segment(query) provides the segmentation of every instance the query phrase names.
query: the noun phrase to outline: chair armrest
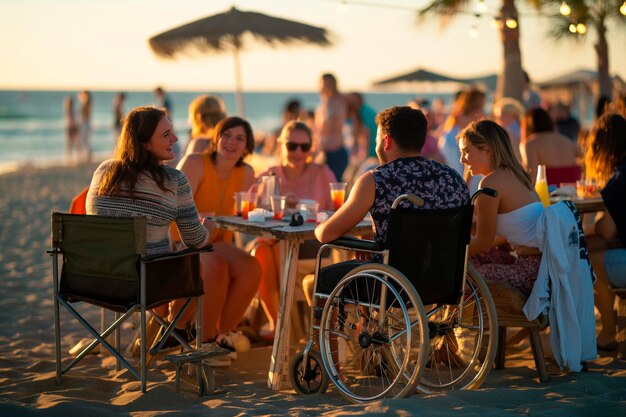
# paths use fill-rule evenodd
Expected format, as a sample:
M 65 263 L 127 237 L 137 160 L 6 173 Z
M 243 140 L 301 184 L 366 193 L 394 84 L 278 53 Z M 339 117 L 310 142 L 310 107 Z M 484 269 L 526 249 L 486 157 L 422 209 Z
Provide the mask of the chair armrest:
M 373 252 L 382 252 L 384 249 L 382 245 L 374 241 L 370 240 L 361 239 L 351 236 L 344 236 L 339 238 L 328 243 L 331 247 L 341 248 L 351 250 L 357 250 Z
M 140 257 L 140 261 L 144 263 L 156 262 L 161 261 L 178 258 L 186 256 L 197 253 L 210 252 L 214 250 L 211 244 L 201 248 L 191 248 L 180 251 L 162 254 L 150 255 Z

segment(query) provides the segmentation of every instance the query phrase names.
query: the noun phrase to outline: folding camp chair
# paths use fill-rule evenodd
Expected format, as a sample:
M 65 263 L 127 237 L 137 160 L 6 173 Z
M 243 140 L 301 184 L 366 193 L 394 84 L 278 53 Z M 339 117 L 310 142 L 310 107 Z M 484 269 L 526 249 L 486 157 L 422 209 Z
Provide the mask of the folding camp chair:
M 99 344 L 108 350 L 117 360 L 117 370 L 122 365 L 141 382 L 142 393 L 146 391 L 146 362 L 147 357 L 146 334 L 146 311 L 175 299 L 186 298 L 184 306 L 171 323 L 166 323 L 166 329 L 150 350 L 150 354 L 155 355 L 171 334 L 188 350 L 189 345 L 172 330 L 195 296 L 197 300 L 197 330 L 196 339 L 198 349 L 201 338 L 200 331 L 200 297 L 203 293 L 203 285 L 200 273 L 199 253 L 211 251 L 211 247 L 158 255 L 146 256 L 146 219 L 142 217 L 121 218 L 91 215 L 76 215 L 52 212 L 52 247 L 53 277 L 56 369 L 57 383 L 61 384 L 61 376 L 67 372 Z M 61 360 L 59 303 L 96 338 L 66 366 L 62 367 Z M 136 311 L 140 313 L 141 350 L 139 371 L 120 354 L 120 325 L 132 316 Z M 115 312 L 115 321 L 100 334 L 94 328 L 71 304 L 79 301 L 98 306 Z M 115 331 L 114 347 L 107 341 L 107 337 Z M 59 281 L 59 255 L 62 255 L 62 268 Z M 203 391 L 201 378 L 199 374 L 199 389 Z

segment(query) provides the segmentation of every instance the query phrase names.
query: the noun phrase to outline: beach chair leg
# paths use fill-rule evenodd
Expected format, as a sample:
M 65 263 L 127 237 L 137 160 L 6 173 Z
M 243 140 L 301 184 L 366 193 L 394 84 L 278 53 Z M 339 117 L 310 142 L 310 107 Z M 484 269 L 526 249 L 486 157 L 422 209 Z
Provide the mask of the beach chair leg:
M 616 340 L 618 344 L 618 358 L 626 359 L 626 290 L 621 289 L 617 291 L 618 295 L 617 300 L 618 305 L 617 312 L 617 327 Z
M 506 345 L 506 327 L 499 326 L 498 331 L 498 341 L 499 341 L 496 354 L 495 362 L 495 369 L 504 369 L 505 365 Z
M 198 365 L 198 374 L 202 377 L 198 386 L 198 396 L 201 397 L 208 394 L 215 394 L 215 385 L 214 372 L 212 368 L 206 364 L 201 361 Z
M 180 391 L 180 373 L 182 365 L 182 363 L 180 364 L 176 364 L 175 371 L 175 388 L 177 393 L 181 392 Z
M 540 336 L 538 331 L 536 328 L 532 328 L 530 336 L 531 336 L 531 347 L 534 359 L 539 376 L 540 382 L 547 382 L 549 379 L 545 359 L 542 348 Z

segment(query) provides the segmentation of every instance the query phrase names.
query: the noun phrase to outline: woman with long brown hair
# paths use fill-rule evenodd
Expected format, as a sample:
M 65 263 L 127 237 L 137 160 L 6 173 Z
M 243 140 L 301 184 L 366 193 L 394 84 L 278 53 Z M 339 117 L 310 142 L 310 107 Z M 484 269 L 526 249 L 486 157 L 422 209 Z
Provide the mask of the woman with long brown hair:
M 589 237 L 590 257 L 597 279 L 594 289 L 596 306 L 601 316 L 602 329 L 598 335 L 597 342 L 599 349 L 613 350 L 617 348 L 616 337 L 616 316 L 613 307 L 615 297 L 610 287 L 625 288 L 626 284 L 626 118 L 616 113 L 605 113 L 592 126 L 587 142 L 585 161 L 587 178 L 593 179 L 602 187 L 601 194 L 606 207 L 601 218 L 595 225 L 595 237 Z M 607 249 L 605 242 L 618 239 L 620 247 Z

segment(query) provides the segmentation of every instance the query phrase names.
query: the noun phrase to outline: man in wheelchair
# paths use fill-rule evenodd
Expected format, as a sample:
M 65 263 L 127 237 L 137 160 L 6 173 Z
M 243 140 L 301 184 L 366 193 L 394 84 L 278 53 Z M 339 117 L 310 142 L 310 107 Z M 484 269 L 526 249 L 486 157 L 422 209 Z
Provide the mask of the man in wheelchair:
M 430 267 L 412 274 L 422 285 L 423 292 L 416 289 L 388 254 L 408 252 L 408 258 L 415 259 L 418 253 L 420 265 L 431 265 L 431 260 L 464 270 L 466 241 L 461 243 L 459 219 L 471 224 L 470 199 L 468 188 L 459 174 L 448 166 L 428 159 L 420 155 L 427 133 L 427 120 L 421 111 L 404 106 L 386 109 L 377 115 L 376 152 L 382 165 L 358 177 L 345 204 L 325 222 L 317 226 L 315 233 L 320 242 L 328 243 L 340 238 L 370 213 L 373 219 L 374 242 L 341 240 L 333 243 L 357 250 L 357 259 L 326 266 L 317 275 L 312 318 L 312 338 L 304 351 L 292 361 L 292 383 L 299 393 L 325 392 L 329 378 L 343 395 L 356 402 L 409 395 L 418 383 L 427 390 L 451 387 L 472 372 L 460 366 L 456 353 L 460 349 L 457 340 L 462 309 L 447 307 L 463 300 L 476 299 L 454 291 L 454 287 L 449 284 L 445 294 L 454 293 L 454 299 L 426 294 L 447 284 L 448 275 L 430 274 Z M 463 245 L 460 262 L 439 251 L 440 246 L 430 246 L 432 241 L 426 236 L 436 234 Z M 399 223 L 389 220 L 399 212 L 408 212 L 408 217 L 419 213 L 426 214 L 426 228 L 422 228 L 422 223 L 413 223 L 400 233 L 396 230 Z M 436 356 L 438 350 L 444 351 L 446 366 L 457 366 L 453 377 L 442 377 L 443 366 L 426 378 L 422 372 L 428 361 L 431 370 L 438 366 L 440 358 Z M 388 247 L 387 234 L 398 240 L 403 249 Z M 454 212 L 455 220 L 449 221 L 450 217 L 433 217 L 435 212 Z M 319 340 L 321 355 L 311 349 L 315 339 Z M 470 315 L 478 310 L 474 302 L 465 315 Z M 472 367 L 478 357 L 477 352 L 466 367 Z M 423 304 L 432 304 L 427 317 Z M 394 204 L 397 198 L 404 195 L 411 195 Z M 389 261 L 393 267 L 380 264 Z M 436 353 L 427 358 L 429 350 Z M 327 372 L 321 372 L 321 362 Z
M 421 111 L 406 106 L 389 108 L 379 113 L 376 118 L 377 125 L 376 150 L 381 166 L 367 172 L 357 179 L 345 204 L 325 222 L 316 227 L 315 234 L 319 242 L 326 243 L 332 241 L 344 235 L 357 224 L 370 212 L 373 220 L 375 242 L 383 245 L 386 239 L 388 219 L 392 204 L 397 197 L 404 194 L 413 194 L 424 200 L 423 209 L 447 209 L 468 205 L 470 201 L 469 191 L 462 177 L 453 169 L 448 166 L 421 156 L 421 151 L 425 141 L 427 129 L 427 120 Z M 358 254 L 361 259 L 343 262 L 321 269 L 316 291 L 330 293 L 343 276 L 368 258 L 368 254 Z

